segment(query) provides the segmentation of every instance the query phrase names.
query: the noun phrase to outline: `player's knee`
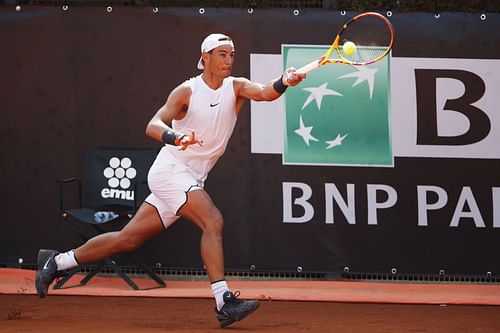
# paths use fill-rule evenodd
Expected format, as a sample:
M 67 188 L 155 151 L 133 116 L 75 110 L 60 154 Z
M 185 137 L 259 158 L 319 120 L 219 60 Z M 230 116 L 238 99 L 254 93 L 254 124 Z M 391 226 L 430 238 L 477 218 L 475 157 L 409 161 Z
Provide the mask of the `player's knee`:
M 206 220 L 204 226 L 204 232 L 208 232 L 208 233 L 220 235 L 222 234 L 223 226 L 223 218 L 221 214 L 217 209 L 213 213 L 206 217 Z

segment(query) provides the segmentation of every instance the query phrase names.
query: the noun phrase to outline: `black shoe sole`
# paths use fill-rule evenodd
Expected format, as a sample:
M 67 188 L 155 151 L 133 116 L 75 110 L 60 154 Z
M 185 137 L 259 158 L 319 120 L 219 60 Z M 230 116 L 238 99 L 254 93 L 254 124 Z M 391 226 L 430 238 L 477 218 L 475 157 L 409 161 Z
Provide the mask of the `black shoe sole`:
M 256 305 L 251 311 L 247 312 L 240 317 L 234 320 L 239 321 L 240 321 L 244 319 L 248 316 L 254 312 L 259 308 L 260 304 L 261 303 L 256 303 Z
M 229 318 L 221 320 L 219 318 L 219 322 L 220 328 L 223 328 L 228 326 L 232 324 L 237 321 L 240 321 L 244 319 L 254 312 L 259 308 L 260 304 L 261 303 L 256 303 L 256 305 L 254 308 L 237 318 Z
M 228 318 L 221 321 L 220 319 L 219 322 L 220 328 L 224 328 L 230 325 L 236 321 L 230 318 Z

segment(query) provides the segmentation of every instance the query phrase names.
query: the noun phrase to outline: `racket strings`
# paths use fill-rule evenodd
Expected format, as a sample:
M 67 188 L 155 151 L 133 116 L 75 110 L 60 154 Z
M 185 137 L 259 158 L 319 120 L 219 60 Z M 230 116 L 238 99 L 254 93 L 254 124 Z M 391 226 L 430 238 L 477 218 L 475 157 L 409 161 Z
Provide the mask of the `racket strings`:
M 341 34 L 340 39 L 340 44 L 337 50 L 341 58 L 354 63 L 370 63 L 384 56 L 392 46 L 392 30 L 381 18 L 374 16 L 365 16 L 349 24 Z M 346 42 L 353 42 L 357 47 L 353 53 L 347 53 L 343 46 Z
M 347 60 L 358 63 L 362 63 L 369 62 L 381 56 L 383 56 L 387 49 L 388 48 L 382 47 L 371 47 L 359 45 L 357 49 L 353 54 L 347 54 L 343 51 L 341 51 L 341 56 Z

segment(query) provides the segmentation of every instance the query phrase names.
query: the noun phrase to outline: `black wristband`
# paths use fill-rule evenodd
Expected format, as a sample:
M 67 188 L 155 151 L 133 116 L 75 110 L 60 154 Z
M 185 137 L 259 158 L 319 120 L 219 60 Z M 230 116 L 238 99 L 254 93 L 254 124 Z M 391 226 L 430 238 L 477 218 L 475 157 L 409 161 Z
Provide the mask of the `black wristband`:
M 165 130 L 162 135 L 162 142 L 166 144 L 175 145 L 177 145 L 179 140 L 183 135 L 182 135 L 174 130 L 169 128 Z
M 282 76 L 281 77 L 273 83 L 273 86 L 274 90 L 280 94 L 283 94 L 289 86 L 284 85 L 282 81 Z

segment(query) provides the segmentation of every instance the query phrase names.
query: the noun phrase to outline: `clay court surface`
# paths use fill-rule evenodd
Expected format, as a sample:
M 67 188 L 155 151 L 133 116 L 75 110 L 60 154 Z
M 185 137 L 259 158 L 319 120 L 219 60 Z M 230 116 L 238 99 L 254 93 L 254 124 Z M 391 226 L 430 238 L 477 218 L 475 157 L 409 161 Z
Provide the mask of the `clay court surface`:
M 34 271 L 0 269 L 0 332 L 41 332 L 46 333 L 115 332 L 221 332 L 225 330 L 232 332 L 361 332 L 500 332 L 500 285 L 461 285 L 377 283 L 330 281 L 280 281 L 276 282 L 260 281 L 229 281 L 234 290 L 240 289 L 244 298 L 259 298 L 261 303 L 260 308 L 248 318 L 225 329 L 219 329 L 213 312 L 214 304 L 206 281 L 167 281 L 167 288 L 136 291 L 131 290 L 119 278 L 97 277 L 86 286 L 55 291 L 51 290 L 47 299 L 39 299 L 34 293 L 33 283 Z M 353 299 L 348 299 L 350 293 Z
M 184 299 L 131 297 L 50 296 L 42 301 L 31 295 L 1 295 L 0 300 L 0 332 L 125 332 L 219 332 L 226 330 L 237 332 L 364 332 L 500 332 L 500 308 L 491 306 L 462 306 L 371 304 L 320 302 L 263 301 L 260 308 L 250 317 L 223 330 L 218 328 L 213 312 L 213 301 L 209 299 Z

